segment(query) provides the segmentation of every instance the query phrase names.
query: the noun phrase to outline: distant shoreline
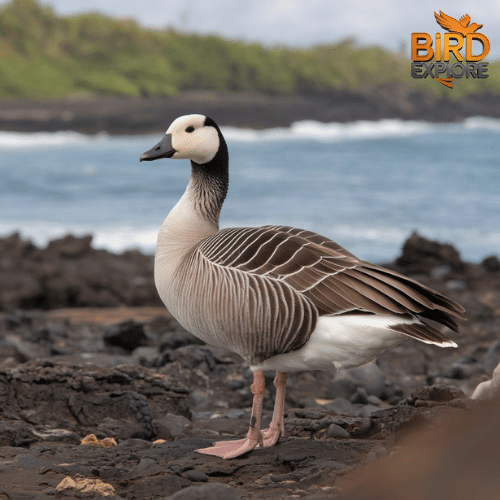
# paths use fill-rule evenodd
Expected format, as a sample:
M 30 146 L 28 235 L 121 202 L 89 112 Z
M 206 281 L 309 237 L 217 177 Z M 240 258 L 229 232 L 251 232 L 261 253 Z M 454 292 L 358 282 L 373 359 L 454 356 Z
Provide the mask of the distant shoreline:
M 90 134 L 105 132 L 112 134 L 143 134 L 163 131 L 172 119 L 183 114 L 200 113 L 214 117 L 220 125 L 259 129 L 290 126 L 294 122 L 304 120 L 316 120 L 322 122 L 347 122 L 359 120 L 377 120 L 391 118 L 437 122 L 452 122 L 475 116 L 500 118 L 500 96 L 485 95 L 472 97 L 456 102 L 445 99 L 438 99 L 423 94 L 409 93 L 402 88 L 390 89 L 386 88 L 368 93 L 357 93 L 345 91 L 332 92 L 323 96 L 274 96 L 250 93 L 236 93 L 218 94 L 207 92 L 188 92 L 175 98 L 153 97 L 135 98 L 98 96 L 47 100 L 13 99 L 0 98 L 0 130 L 25 132 L 70 130 Z

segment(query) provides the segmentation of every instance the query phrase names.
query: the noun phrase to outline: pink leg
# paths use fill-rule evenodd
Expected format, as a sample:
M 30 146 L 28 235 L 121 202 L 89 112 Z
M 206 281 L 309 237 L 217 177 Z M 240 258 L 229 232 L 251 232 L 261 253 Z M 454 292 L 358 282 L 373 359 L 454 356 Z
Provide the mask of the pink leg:
M 238 457 L 252 450 L 257 446 L 263 444 L 263 438 L 260 430 L 261 424 L 261 418 L 265 388 L 265 379 L 262 370 L 258 370 L 254 372 L 254 381 L 251 387 L 252 392 L 254 396 L 253 401 L 250 428 L 245 439 L 232 441 L 224 441 L 216 442 L 212 447 L 195 450 L 200 453 L 217 456 L 225 459 Z
M 278 372 L 275 378 L 274 383 L 276 390 L 275 404 L 271 423 L 268 429 L 262 431 L 263 443 L 262 447 L 269 447 L 275 445 L 280 436 L 285 436 L 283 416 L 284 410 L 285 395 L 288 376 L 287 372 Z

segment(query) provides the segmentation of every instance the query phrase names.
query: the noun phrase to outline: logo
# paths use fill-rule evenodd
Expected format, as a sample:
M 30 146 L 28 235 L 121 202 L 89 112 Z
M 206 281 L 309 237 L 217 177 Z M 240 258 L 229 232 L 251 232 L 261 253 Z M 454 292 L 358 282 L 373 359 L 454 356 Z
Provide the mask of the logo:
M 437 23 L 448 32 L 442 33 L 436 33 L 433 47 L 433 38 L 427 33 L 421 32 L 411 33 L 411 77 L 416 78 L 426 78 L 430 76 L 447 87 L 453 88 L 453 79 L 462 77 L 483 79 L 488 77 L 487 71 L 488 63 L 480 61 L 486 57 L 490 50 L 490 42 L 486 36 L 478 32 L 483 26 L 482 24 L 470 23 L 471 19 L 469 15 L 465 14 L 458 20 L 440 11 L 439 15 L 434 12 Z M 482 48 L 481 53 L 473 55 L 473 50 L 478 51 L 477 43 L 472 42 L 478 42 Z M 436 62 L 429 62 L 434 58 Z M 464 58 L 461 51 L 465 52 Z

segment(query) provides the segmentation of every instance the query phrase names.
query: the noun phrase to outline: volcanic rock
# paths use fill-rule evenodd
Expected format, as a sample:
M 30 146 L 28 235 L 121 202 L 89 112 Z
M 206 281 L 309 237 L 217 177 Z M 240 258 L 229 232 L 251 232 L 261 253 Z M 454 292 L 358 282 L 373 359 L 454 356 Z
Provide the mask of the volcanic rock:
M 402 254 L 396 260 L 397 265 L 414 273 L 428 273 L 437 267 L 447 266 L 451 269 L 460 269 L 463 265 L 459 252 L 450 244 L 440 242 L 426 239 L 414 231 L 411 236 L 404 243 L 402 249 Z

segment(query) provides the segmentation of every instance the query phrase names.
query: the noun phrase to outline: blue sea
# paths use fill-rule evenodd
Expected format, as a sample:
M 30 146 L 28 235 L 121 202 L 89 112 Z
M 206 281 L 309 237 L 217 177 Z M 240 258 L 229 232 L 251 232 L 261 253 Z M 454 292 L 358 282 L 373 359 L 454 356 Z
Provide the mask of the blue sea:
M 466 260 L 478 261 L 488 255 L 500 253 L 500 120 L 472 118 L 459 123 L 445 124 L 392 120 L 324 124 L 311 121 L 294 123 L 290 128 L 260 130 L 223 128 L 230 152 L 230 191 L 221 215 L 221 227 L 285 224 L 317 231 L 335 240 L 363 259 L 379 262 L 391 260 L 397 256 L 405 239 L 415 230 L 426 237 L 454 244 Z M 78 235 L 92 234 L 94 247 L 120 252 L 130 248 L 153 253 L 159 226 L 183 192 L 189 179 L 190 169 L 188 160 L 162 160 L 139 164 L 139 156 L 159 141 L 162 135 L 136 136 L 83 135 L 75 132 L 37 133 L 0 132 L 0 237 L 16 231 L 42 247 L 51 239 L 70 233 Z

